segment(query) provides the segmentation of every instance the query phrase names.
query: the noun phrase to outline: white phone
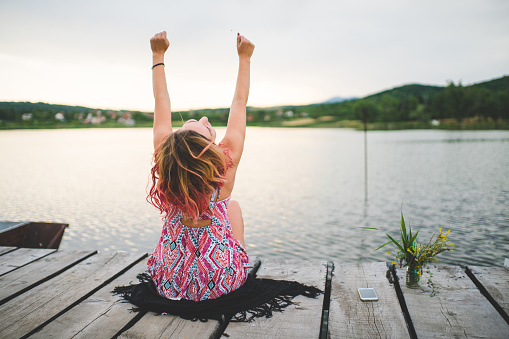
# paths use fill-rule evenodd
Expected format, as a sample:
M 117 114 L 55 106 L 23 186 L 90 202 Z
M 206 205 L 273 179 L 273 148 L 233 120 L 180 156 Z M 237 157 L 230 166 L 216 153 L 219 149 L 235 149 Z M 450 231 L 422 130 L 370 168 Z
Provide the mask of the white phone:
M 362 301 L 377 301 L 378 299 L 374 289 L 372 288 L 358 288 L 358 290 L 359 296 Z

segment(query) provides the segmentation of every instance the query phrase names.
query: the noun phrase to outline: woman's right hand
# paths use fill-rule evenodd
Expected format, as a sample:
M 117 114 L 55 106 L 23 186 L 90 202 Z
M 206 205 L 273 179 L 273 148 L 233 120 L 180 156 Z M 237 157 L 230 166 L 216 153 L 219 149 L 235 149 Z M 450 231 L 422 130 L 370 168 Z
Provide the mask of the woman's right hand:
M 243 36 L 238 33 L 237 38 L 237 49 L 239 57 L 239 58 L 243 58 L 244 57 L 249 59 L 252 55 L 255 47 L 253 43 L 252 43 L 247 39 Z
M 151 47 L 153 54 L 164 54 L 168 48 L 170 44 L 167 38 L 167 36 L 166 31 L 164 31 L 154 35 L 150 40 Z

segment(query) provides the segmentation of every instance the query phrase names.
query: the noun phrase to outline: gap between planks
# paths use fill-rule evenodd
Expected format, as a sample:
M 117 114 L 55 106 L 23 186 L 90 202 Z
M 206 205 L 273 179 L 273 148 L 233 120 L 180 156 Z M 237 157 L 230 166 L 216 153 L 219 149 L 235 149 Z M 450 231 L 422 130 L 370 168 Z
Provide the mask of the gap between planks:
M 414 289 L 408 289 L 403 282 L 401 286 L 402 298 L 401 306 L 406 305 L 409 318 L 418 337 L 433 337 L 437 336 L 452 337 L 477 337 L 506 338 L 509 331 L 508 325 L 486 298 L 481 294 L 479 289 L 459 266 L 430 265 L 433 275 L 433 281 L 439 291 L 434 297 L 430 297 L 431 291 L 422 278 L 420 288 Z M 405 270 L 395 272 L 401 281 L 405 282 Z
M 56 251 L 56 249 L 41 249 L 21 248 L 17 249 L 17 250 L 6 253 L 0 257 L 0 276 L 4 275 L 8 273 L 46 256 Z
M 507 268 L 496 268 L 498 274 L 498 281 L 487 281 L 483 276 L 483 271 L 487 268 L 481 267 L 472 267 L 466 266 L 465 272 L 478 288 L 480 291 L 500 314 L 505 321 L 509 324 L 509 317 L 508 313 L 509 305 L 507 293 L 509 290 L 509 274 Z M 492 272 L 495 268 L 491 268 Z
M 20 268 L 0 277 L 0 305 L 1 305 L 18 296 L 55 277 L 77 264 L 93 255 L 97 254 L 97 251 L 68 251 L 64 250 L 55 252 Z
M 62 273 L 55 278 L 39 285 L 0 306 L 0 314 L 4 315 L 0 319 L 0 337 L 25 337 L 34 333 L 60 316 L 129 268 L 137 262 L 143 259 L 148 254 L 122 253 L 93 255 L 72 268 Z

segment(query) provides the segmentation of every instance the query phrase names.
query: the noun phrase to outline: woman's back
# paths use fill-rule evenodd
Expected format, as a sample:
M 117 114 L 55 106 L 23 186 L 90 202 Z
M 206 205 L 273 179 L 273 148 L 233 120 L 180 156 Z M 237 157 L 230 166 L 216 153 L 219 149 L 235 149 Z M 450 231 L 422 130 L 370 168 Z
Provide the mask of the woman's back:
M 180 211 L 176 209 L 165 218 L 162 233 L 156 248 L 150 257 L 148 263 L 149 271 L 160 295 L 173 299 L 186 299 L 198 301 L 208 299 L 213 299 L 237 289 L 245 282 L 247 275 L 249 260 L 243 245 L 233 237 L 227 210 L 230 197 L 213 204 L 212 214 L 204 213 L 199 219 L 211 219 L 210 225 L 201 227 L 192 227 L 183 225 L 181 220 L 182 216 Z

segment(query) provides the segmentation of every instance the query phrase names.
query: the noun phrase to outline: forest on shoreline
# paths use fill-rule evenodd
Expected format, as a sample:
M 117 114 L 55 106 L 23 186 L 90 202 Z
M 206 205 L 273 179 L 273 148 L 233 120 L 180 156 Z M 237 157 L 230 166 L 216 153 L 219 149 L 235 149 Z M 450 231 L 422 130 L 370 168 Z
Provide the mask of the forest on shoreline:
M 458 83 L 450 82 L 445 86 L 434 86 L 415 84 L 401 86 L 361 98 L 332 103 L 323 103 L 307 105 L 293 105 L 263 108 L 257 107 L 247 107 L 247 126 L 284 127 L 333 127 L 363 129 L 363 117 L 366 116 L 369 130 L 410 129 L 414 128 L 423 129 L 429 128 L 446 129 L 509 129 L 509 75 L 503 77 L 467 86 Z M 0 102 L 0 129 L 11 129 L 117 127 L 151 127 L 154 113 L 126 110 L 112 110 L 42 103 L 20 102 Z M 189 119 L 206 115 L 212 124 L 218 126 L 226 126 L 229 108 L 217 108 L 171 112 L 175 127 Z

